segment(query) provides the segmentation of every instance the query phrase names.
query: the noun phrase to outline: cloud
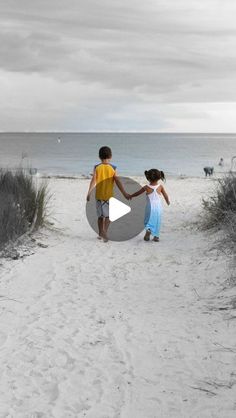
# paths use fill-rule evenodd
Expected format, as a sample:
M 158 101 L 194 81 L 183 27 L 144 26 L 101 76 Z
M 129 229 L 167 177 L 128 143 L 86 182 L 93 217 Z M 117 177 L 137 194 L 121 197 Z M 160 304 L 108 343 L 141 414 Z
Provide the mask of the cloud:
M 125 115 L 120 120 L 121 130 L 131 129 L 141 129 L 141 125 L 150 130 L 167 128 L 180 129 L 179 118 L 169 118 L 161 112 L 161 108 L 170 109 L 170 104 L 191 104 L 192 108 L 197 107 L 199 103 L 219 103 L 222 109 L 227 103 L 236 101 L 236 28 L 235 19 L 236 5 L 234 0 L 206 0 L 202 2 L 194 0 L 149 0 L 145 2 L 138 0 L 41 0 L 20 0 L 10 0 L 0 4 L 0 54 L 1 86 L 6 86 L 0 104 L 5 117 L 0 117 L 1 126 L 8 130 L 28 129 L 27 115 L 32 114 L 30 125 L 32 130 L 53 129 L 69 129 L 68 122 L 61 122 L 68 118 L 74 129 L 94 130 L 99 124 L 100 128 L 113 130 L 116 118 L 111 119 L 109 111 L 114 109 L 114 114 Z M 131 111 L 138 107 L 145 115 L 145 121 L 136 120 Z M 43 118 L 37 114 L 42 108 L 40 103 L 44 103 L 44 108 L 47 115 Z M 79 122 L 73 119 L 79 111 L 84 116 Z M 182 117 L 182 131 L 189 125 L 189 117 L 186 123 Z M 60 124 L 55 112 L 60 107 Z M 65 107 L 55 102 L 60 97 Z M 216 120 L 216 129 L 222 129 Z M 25 102 L 27 88 L 29 91 Z M 22 81 L 25 88 L 22 92 Z

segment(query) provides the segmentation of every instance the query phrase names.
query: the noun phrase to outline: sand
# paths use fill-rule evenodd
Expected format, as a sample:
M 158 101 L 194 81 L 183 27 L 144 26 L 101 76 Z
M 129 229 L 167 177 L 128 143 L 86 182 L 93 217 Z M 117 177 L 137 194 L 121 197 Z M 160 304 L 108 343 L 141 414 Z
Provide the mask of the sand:
M 171 207 L 166 206 L 160 243 L 144 243 L 142 234 L 127 242 L 99 243 L 85 218 L 85 198 L 89 180 L 50 179 L 49 186 L 53 194 L 50 219 L 54 221 L 54 230 L 44 230 L 36 235 L 37 241 L 49 247 L 45 248 L 35 246 L 33 255 L 14 261 L 3 261 L 1 268 L 0 303 L 1 322 L 0 333 L 0 418 L 70 418 L 75 417 L 98 418 L 196 418 L 232 418 L 236 416 L 236 316 L 230 305 L 233 289 L 226 287 L 230 272 L 226 255 L 217 249 L 214 234 L 205 233 L 195 228 L 200 216 L 202 195 L 207 195 L 215 182 L 210 179 L 188 179 L 168 179 L 166 187 L 171 199 Z

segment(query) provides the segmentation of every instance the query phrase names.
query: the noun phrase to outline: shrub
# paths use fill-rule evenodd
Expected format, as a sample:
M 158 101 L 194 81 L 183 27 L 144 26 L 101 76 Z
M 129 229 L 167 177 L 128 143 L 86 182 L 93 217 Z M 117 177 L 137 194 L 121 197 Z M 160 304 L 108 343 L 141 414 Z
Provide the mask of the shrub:
M 19 170 L 15 173 L 8 170 L 5 171 L 1 170 L 0 173 L 0 245 L 1 247 L 9 241 L 14 240 L 18 237 L 26 232 L 37 228 L 43 225 L 45 219 L 48 200 L 47 185 L 43 184 L 37 187 L 32 176 L 31 176 L 22 170 Z
M 229 173 L 222 179 L 217 180 L 217 186 L 212 196 L 210 196 L 207 200 L 203 200 L 203 205 L 205 210 L 203 224 L 203 228 L 208 229 L 215 228 L 223 231 L 224 235 L 223 241 L 224 247 L 232 250 L 232 253 L 236 256 L 236 173 Z
M 230 173 L 223 178 L 218 180 L 217 181 L 217 186 L 212 196 L 210 196 L 207 200 L 203 199 L 203 205 L 205 210 L 205 214 L 204 225 L 206 229 L 215 228 L 220 228 L 223 226 L 229 226 L 229 223 L 235 229 L 236 203 L 236 174 Z
M 230 240 L 230 244 L 236 255 L 236 213 L 234 212 L 229 212 L 229 213 L 226 220 L 226 228 L 227 236 L 228 236 Z

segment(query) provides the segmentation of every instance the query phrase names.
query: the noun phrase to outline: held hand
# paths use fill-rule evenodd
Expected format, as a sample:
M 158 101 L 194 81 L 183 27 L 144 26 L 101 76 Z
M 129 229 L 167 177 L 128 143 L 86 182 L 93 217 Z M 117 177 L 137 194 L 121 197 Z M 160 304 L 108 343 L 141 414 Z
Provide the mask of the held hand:
M 127 193 L 126 194 L 125 196 L 127 200 L 132 200 L 132 196 L 133 197 L 131 194 Z
M 124 192 L 124 197 L 128 200 L 130 200 L 130 195 L 128 193 Z

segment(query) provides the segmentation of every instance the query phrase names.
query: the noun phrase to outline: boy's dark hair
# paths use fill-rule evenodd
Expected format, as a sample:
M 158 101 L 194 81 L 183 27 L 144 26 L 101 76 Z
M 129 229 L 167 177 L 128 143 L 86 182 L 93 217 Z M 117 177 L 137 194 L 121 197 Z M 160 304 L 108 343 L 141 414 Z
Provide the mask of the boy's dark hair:
M 145 175 L 148 181 L 152 182 L 157 181 L 161 179 L 161 180 L 165 181 L 165 175 L 163 171 L 160 171 L 156 169 L 151 169 L 149 170 L 144 172 Z
M 110 159 L 112 156 L 112 152 L 111 148 L 107 146 L 104 146 L 99 149 L 99 158 L 102 160 L 106 159 Z

